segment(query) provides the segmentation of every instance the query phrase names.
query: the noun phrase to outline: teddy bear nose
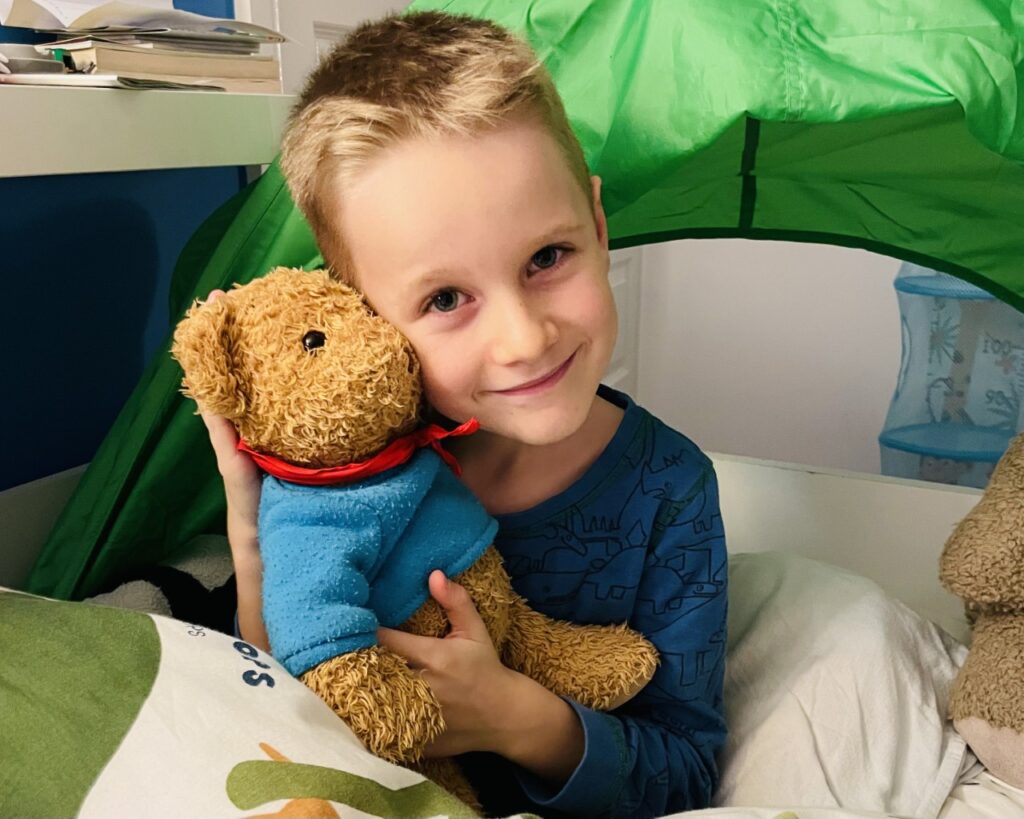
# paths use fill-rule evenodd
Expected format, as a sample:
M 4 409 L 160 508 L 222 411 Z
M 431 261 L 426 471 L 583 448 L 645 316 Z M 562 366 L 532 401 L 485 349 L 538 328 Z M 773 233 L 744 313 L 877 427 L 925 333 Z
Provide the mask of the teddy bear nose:
M 326 340 L 325 334 L 321 331 L 311 330 L 305 334 L 302 341 L 305 351 L 311 351 L 323 347 Z

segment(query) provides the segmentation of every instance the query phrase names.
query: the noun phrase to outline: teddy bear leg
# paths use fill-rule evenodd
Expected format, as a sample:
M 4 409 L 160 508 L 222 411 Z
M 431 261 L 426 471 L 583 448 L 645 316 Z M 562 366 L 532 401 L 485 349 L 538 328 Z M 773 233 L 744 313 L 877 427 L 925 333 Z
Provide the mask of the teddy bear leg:
M 531 609 L 522 598 L 516 597 L 512 603 L 510 623 L 507 640 L 501 650 L 505 664 L 529 676 L 556 694 L 567 696 L 585 706 L 601 710 L 610 710 L 632 699 L 653 677 L 658 661 L 656 649 L 638 633 L 624 625 L 584 626 L 557 621 Z
M 967 742 L 979 759 L 993 774 L 1014 787 L 1024 789 L 1024 614 L 981 614 L 975 624 L 970 653 L 954 684 L 949 707 L 956 729 Z
M 405 763 L 418 761 L 425 746 L 443 732 L 444 726 L 440 705 L 421 675 L 411 670 L 403 659 L 379 645 L 339 656 L 320 664 L 302 675 L 300 679 L 334 710 L 373 754 L 392 762 Z
M 420 760 L 409 766 L 469 806 L 478 816 L 482 815 L 482 808 L 475 790 L 469 782 L 456 761 L 451 758 L 433 758 Z

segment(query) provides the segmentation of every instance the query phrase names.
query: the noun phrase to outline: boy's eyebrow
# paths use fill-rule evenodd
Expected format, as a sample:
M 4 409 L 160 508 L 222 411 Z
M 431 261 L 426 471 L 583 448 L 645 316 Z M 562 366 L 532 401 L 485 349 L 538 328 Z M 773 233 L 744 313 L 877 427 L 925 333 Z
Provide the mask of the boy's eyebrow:
M 409 290 L 421 290 L 441 285 L 447 283 L 453 273 L 451 268 L 440 267 L 428 270 L 416 275 L 409 284 Z
M 585 224 L 576 222 L 562 224 L 546 232 L 534 240 L 535 245 L 539 248 L 565 235 L 582 231 L 587 227 Z

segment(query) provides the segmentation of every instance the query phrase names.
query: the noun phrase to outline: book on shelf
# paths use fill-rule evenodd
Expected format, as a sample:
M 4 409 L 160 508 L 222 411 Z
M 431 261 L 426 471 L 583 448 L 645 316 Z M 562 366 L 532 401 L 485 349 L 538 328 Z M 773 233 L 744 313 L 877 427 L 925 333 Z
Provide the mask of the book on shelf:
M 260 51 L 261 42 L 252 36 L 226 32 L 197 32 L 163 31 L 152 32 L 140 30 L 126 31 L 107 31 L 103 30 L 70 36 L 66 35 L 47 45 L 56 46 L 90 40 L 94 42 L 136 46 L 143 48 L 159 48 L 169 50 L 193 52 L 197 51 L 214 54 L 256 54 Z
M 235 78 L 277 80 L 280 74 L 279 62 L 271 56 L 222 54 L 105 42 L 89 39 L 38 45 L 36 50 L 60 58 L 73 71 L 135 75 L 139 73 L 203 77 Z
M 164 80 L 151 80 L 118 76 L 111 74 L 41 73 L 18 73 L 6 74 L 0 73 L 0 85 L 21 85 L 55 87 L 64 86 L 78 88 L 113 88 L 139 90 L 185 90 L 207 92 L 223 92 L 223 88 L 211 85 L 197 85 L 193 82 L 186 84 L 179 84 Z
M 166 82 L 182 88 L 190 87 L 199 90 L 204 88 L 219 89 L 233 93 L 282 94 L 282 87 L 279 79 L 193 76 L 185 75 L 173 75 L 161 73 L 153 74 L 133 71 L 131 72 L 119 72 L 117 75 L 123 86 L 135 80 L 140 88 L 144 82 Z
M 247 37 L 254 42 L 282 42 L 286 40 L 279 32 L 253 23 L 231 19 L 221 19 L 175 9 L 172 0 L 138 0 L 134 3 L 121 0 L 17 0 L 3 0 L 0 4 L 0 25 L 17 26 L 66 34 L 70 32 L 76 34 L 144 31 L 150 33 L 160 32 L 189 33 L 197 36 L 227 33 L 239 37 Z

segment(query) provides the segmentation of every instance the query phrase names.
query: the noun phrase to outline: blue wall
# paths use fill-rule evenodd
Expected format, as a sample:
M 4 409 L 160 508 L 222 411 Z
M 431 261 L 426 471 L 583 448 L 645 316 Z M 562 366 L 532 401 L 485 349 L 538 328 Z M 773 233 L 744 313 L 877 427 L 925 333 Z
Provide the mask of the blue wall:
M 0 379 L 4 399 L 0 404 L 0 490 L 89 461 L 151 356 L 162 354 L 169 323 L 167 302 L 171 270 L 184 243 L 207 215 L 242 186 L 242 173 L 238 167 L 0 179 L 0 280 L 4 284 L 0 305 Z M 223 17 L 233 16 L 232 0 L 176 0 L 177 8 Z M 0 42 L 44 40 L 28 30 L 0 27 Z

